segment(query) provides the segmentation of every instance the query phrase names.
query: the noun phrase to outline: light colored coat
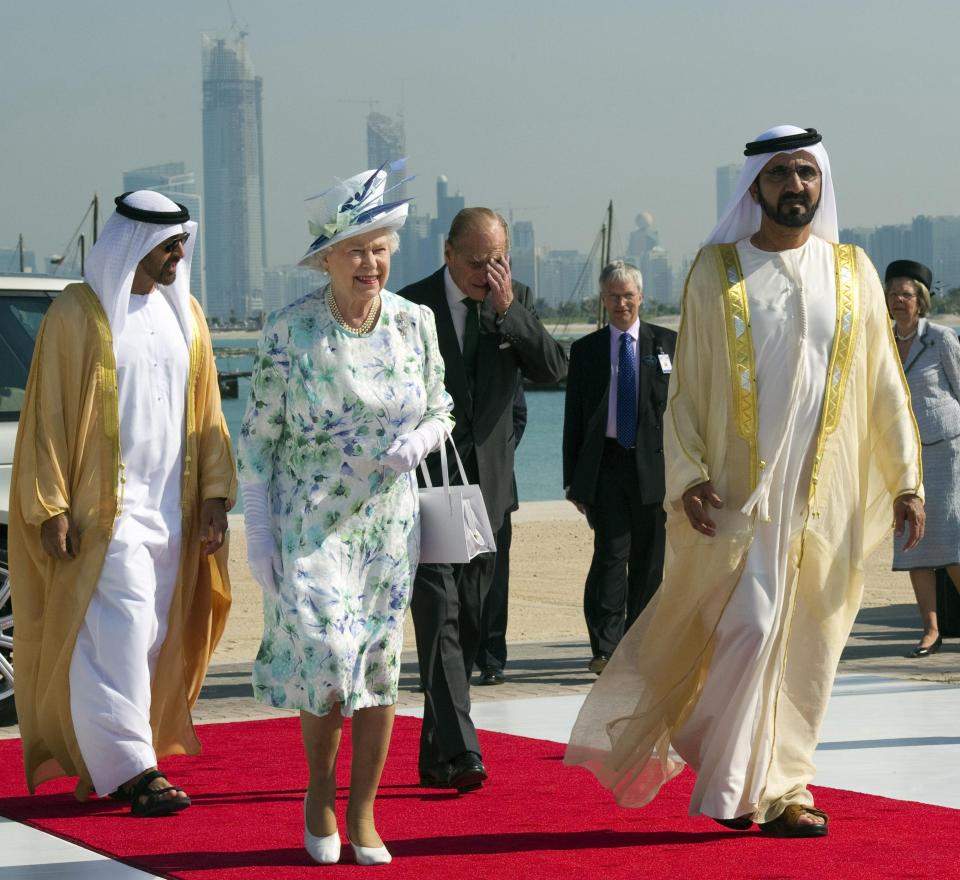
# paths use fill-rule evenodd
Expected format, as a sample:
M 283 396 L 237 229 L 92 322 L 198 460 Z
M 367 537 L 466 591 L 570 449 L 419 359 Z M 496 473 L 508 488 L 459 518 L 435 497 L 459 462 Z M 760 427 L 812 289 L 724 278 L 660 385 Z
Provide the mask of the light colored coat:
M 10 514 L 10 568 L 15 626 L 16 698 L 28 789 L 60 775 L 78 775 L 77 798 L 85 799 L 92 786 L 76 740 L 70 711 L 69 670 L 77 634 L 97 584 L 120 503 L 120 454 L 116 367 L 109 324 L 94 291 L 86 284 L 69 285 L 52 304 L 39 333 L 21 415 L 13 467 Z M 157 756 L 198 752 L 200 748 L 190 716 L 210 658 L 222 632 L 230 602 L 226 544 L 212 557 L 201 555 L 198 516 L 202 499 L 223 497 L 231 507 L 236 491 L 234 459 L 220 405 L 219 390 L 210 337 L 198 302 L 191 300 L 193 323 L 188 386 L 186 390 L 186 430 L 182 492 L 182 549 L 176 590 L 169 614 L 168 632 L 156 665 L 150 717 Z M 47 556 L 40 543 L 40 527 L 45 520 L 68 511 L 80 532 L 81 551 L 74 560 L 56 561 Z
M 913 408 L 922 444 L 929 445 L 960 436 L 960 343 L 954 330 L 920 318 L 917 333 L 902 366 L 911 392 Z

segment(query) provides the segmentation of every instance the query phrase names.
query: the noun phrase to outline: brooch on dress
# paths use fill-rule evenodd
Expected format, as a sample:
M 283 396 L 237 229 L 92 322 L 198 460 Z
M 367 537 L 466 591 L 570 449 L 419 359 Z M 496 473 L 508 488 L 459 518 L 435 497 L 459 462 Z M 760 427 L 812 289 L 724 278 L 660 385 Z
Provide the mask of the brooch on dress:
M 407 331 L 410 326 L 410 321 L 406 314 L 400 312 L 395 316 L 394 321 L 397 330 L 401 335 L 402 337 L 406 338 Z

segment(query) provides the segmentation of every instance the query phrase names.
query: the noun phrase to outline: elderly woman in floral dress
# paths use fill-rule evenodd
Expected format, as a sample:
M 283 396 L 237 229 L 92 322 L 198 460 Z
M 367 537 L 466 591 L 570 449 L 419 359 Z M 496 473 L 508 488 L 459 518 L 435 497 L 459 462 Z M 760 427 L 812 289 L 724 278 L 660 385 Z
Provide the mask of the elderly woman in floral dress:
M 418 494 L 412 471 L 452 426 L 450 397 L 446 393 L 432 312 L 384 290 L 408 200 L 384 204 L 385 170 L 355 175 L 309 201 L 315 215 L 310 227 L 315 239 L 301 264 L 326 272 L 330 283 L 269 317 L 260 342 L 238 448 L 238 464 L 245 511 L 249 566 L 264 590 L 264 634 L 253 673 L 256 699 L 269 705 L 299 709 L 310 778 L 304 803 L 306 849 L 317 863 L 337 862 L 341 846 L 335 811 L 335 770 L 343 717 L 352 717 L 353 755 L 346 817 L 347 835 L 359 864 L 378 864 L 391 860 L 374 824 L 374 802 L 390 739 L 397 696 L 403 622 L 419 551 Z

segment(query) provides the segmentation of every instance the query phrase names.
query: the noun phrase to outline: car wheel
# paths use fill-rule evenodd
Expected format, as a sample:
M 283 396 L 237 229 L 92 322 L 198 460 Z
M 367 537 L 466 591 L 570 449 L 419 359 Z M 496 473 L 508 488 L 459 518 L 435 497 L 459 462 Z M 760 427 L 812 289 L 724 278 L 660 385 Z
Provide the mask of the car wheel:
M 0 567 L 0 725 L 8 725 L 16 723 L 16 712 L 14 701 L 13 635 L 13 619 L 10 580 L 8 572 Z

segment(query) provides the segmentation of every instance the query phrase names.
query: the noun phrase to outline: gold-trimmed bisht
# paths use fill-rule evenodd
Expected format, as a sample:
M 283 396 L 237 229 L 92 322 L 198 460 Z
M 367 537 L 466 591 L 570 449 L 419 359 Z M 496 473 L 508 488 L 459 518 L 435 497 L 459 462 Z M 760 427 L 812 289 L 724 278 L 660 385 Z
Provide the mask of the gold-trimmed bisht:
M 735 244 L 722 244 L 718 248 L 724 294 L 724 310 L 737 433 L 749 444 L 751 463 L 751 491 L 756 487 L 759 473 L 765 463 L 759 459 L 757 442 L 758 428 L 756 374 L 746 286 Z M 852 362 L 860 316 L 857 288 L 856 246 L 835 243 L 836 323 L 809 491 L 809 504 L 813 506 L 826 439 L 838 427 L 843 400 Z
M 738 435 L 747 442 L 750 453 L 750 494 L 756 488 L 761 470 L 765 463 L 758 458 L 758 411 L 755 361 L 750 322 L 749 306 L 744 277 L 735 244 L 722 244 L 718 246 L 721 286 L 724 291 L 723 303 L 735 418 Z
M 829 364 L 822 412 L 810 482 L 809 503 L 813 516 L 820 516 L 814 504 L 826 438 L 835 431 L 839 423 L 843 400 L 852 362 L 860 319 L 856 250 L 855 245 L 834 243 L 836 296 L 836 319 L 834 339 Z
M 85 309 L 89 311 L 96 329 L 100 348 L 100 355 L 98 367 L 98 380 L 102 396 L 104 433 L 111 451 L 111 473 L 113 481 L 112 489 L 117 502 L 113 511 L 101 510 L 101 525 L 106 535 L 111 535 L 116 517 L 122 512 L 125 478 L 125 467 L 121 457 L 120 440 L 118 380 L 111 330 L 108 318 L 97 295 L 89 285 L 84 284 L 79 287 L 81 298 Z

